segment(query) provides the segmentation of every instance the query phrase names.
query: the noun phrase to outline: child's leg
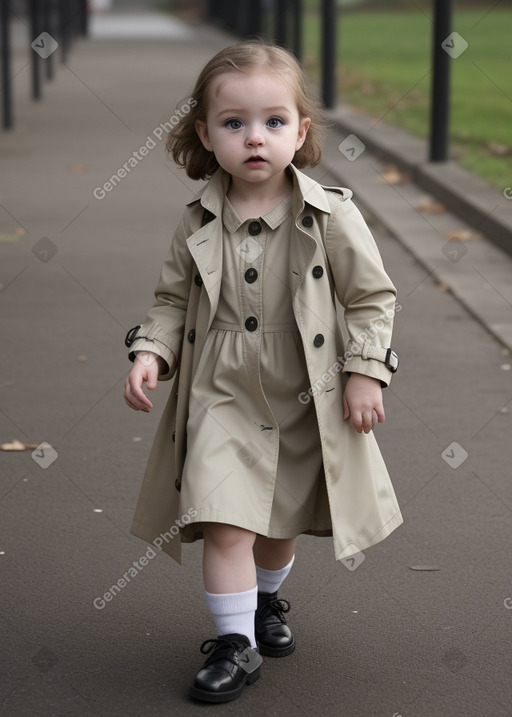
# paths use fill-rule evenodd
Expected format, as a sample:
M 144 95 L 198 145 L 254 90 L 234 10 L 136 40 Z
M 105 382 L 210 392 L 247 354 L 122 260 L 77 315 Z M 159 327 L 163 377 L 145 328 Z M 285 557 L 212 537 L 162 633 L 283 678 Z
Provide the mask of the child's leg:
M 254 549 L 258 587 L 258 604 L 255 620 L 255 633 L 261 654 L 276 657 L 281 657 L 292 653 L 295 648 L 295 642 L 292 634 L 286 623 L 284 613 L 289 611 L 290 606 L 287 601 L 278 599 L 278 591 L 290 571 L 294 561 L 296 539 L 272 539 L 258 535 L 255 542 Z
M 250 531 L 231 525 L 216 523 L 203 523 L 204 544 L 203 559 L 203 570 L 205 589 L 212 593 L 232 593 L 246 591 L 256 587 L 256 575 L 253 551 L 256 534 Z
M 256 647 L 255 632 L 255 613 L 257 605 L 256 572 L 253 553 L 255 533 L 231 525 L 214 523 L 203 523 L 204 544 L 203 569 L 207 603 L 217 628 L 218 639 L 208 640 L 200 647 L 202 652 L 209 655 L 190 689 L 190 694 L 197 699 L 210 702 L 225 702 L 237 698 L 245 685 L 258 680 L 261 658 L 255 650 L 247 649 Z
M 215 622 L 219 635 L 236 633 L 245 635 L 249 640 L 252 647 L 257 647 L 254 632 L 254 615 L 257 605 L 257 583 L 253 552 L 255 533 L 232 525 L 216 523 L 204 523 L 203 528 L 204 543 L 203 558 L 203 571 L 207 603 Z

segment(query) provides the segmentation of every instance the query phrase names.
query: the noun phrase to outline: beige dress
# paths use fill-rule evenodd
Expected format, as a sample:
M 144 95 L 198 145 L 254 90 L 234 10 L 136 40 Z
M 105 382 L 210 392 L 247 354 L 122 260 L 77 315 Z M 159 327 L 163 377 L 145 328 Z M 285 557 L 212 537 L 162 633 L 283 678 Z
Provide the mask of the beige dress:
M 187 428 L 187 453 L 181 482 L 180 515 L 197 511 L 192 522 L 181 530 L 184 540 L 201 538 L 199 522 L 210 521 L 236 525 L 272 538 L 289 538 L 303 533 L 330 534 L 331 528 L 317 421 L 313 400 L 305 405 L 297 397 L 310 388 L 301 337 L 294 316 L 289 282 L 292 217 L 291 195 L 263 217 L 242 222 L 226 197 L 223 210 L 223 271 L 218 308 L 192 383 Z M 252 505 L 251 516 L 236 503 L 240 487 Z

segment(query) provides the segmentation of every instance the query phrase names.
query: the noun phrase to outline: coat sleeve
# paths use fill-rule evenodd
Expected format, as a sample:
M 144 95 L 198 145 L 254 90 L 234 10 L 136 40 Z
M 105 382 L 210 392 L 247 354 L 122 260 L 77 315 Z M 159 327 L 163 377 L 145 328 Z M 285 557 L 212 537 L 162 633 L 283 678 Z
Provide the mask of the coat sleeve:
M 139 351 L 149 351 L 161 356 L 167 364 L 167 369 L 159 375 L 159 380 L 167 380 L 173 377 L 181 351 L 193 269 L 193 260 L 186 243 L 186 239 L 193 231 L 190 226 L 190 215 L 193 210 L 187 208 L 182 214 L 173 237 L 169 251 L 161 269 L 160 277 L 155 290 L 155 302 L 138 330 L 129 350 L 129 357 L 132 362 Z
M 396 289 L 385 271 L 375 240 L 361 214 L 349 197 L 343 198 L 338 196 L 331 202 L 332 214 L 328 224 L 326 240 L 326 251 L 331 268 L 337 297 L 344 310 L 344 319 L 349 338 L 346 348 L 343 372 L 355 372 L 378 379 L 384 387 L 390 384 L 392 373 L 383 362 L 375 359 L 365 358 L 365 347 L 372 345 L 379 348 L 390 348 L 396 297 Z M 361 355 L 353 355 L 354 342 Z

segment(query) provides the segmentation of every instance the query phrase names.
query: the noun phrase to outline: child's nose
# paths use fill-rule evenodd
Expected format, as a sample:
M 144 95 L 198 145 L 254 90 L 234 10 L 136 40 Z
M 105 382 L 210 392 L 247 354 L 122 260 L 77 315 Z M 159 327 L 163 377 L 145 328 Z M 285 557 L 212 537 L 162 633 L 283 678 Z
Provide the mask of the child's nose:
M 262 131 L 257 127 L 249 127 L 248 132 L 246 138 L 246 143 L 250 146 L 256 146 L 264 144 L 264 137 Z

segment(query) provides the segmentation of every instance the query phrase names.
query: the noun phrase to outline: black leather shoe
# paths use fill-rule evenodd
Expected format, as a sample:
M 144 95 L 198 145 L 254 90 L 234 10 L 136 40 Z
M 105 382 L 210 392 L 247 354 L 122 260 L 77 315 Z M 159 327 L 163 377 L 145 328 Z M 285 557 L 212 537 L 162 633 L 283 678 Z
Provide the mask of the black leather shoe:
M 290 609 L 290 603 L 277 597 L 278 593 L 264 593 L 258 592 L 258 603 L 255 615 L 255 634 L 259 649 L 261 655 L 273 657 L 284 657 L 295 651 L 295 641 L 291 632 L 287 625 L 284 613 L 288 613 Z
M 239 634 L 226 634 L 214 639 L 206 640 L 201 646 L 201 653 L 209 655 L 204 664 L 197 674 L 194 682 L 189 691 L 192 697 L 202 701 L 220 703 L 237 699 L 245 686 L 253 683 L 259 678 L 262 659 L 257 650 L 250 647 L 250 641 L 246 636 Z

